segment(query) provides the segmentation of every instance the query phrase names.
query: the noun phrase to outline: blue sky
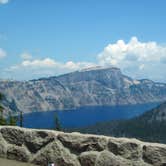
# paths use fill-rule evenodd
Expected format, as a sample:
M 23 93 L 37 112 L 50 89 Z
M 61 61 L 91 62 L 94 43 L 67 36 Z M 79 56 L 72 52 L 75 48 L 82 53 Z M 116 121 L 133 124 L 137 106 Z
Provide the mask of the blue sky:
M 44 0 L 0 0 L 0 78 L 17 79 L 22 80 L 55 75 L 96 65 L 111 66 L 116 66 L 121 68 L 124 73 L 136 78 L 148 78 L 157 81 L 166 81 L 166 75 L 164 71 L 166 68 L 166 13 L 166 0 L 141 0 L 137 1 L 129 0 Z

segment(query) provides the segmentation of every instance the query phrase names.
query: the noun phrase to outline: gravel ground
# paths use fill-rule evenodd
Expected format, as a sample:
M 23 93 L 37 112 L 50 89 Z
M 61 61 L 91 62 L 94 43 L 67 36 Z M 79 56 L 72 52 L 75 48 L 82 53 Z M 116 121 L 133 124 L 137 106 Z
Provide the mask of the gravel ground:
M 11 160 L 3 159 L 0 158 L 0 166 L 36 166 L 31 164 L 19 162 Z

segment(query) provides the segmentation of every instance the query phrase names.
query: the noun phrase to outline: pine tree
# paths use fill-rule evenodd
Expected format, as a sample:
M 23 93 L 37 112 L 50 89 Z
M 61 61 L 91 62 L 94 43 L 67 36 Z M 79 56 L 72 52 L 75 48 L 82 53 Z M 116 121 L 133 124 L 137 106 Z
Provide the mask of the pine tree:
M 3 100 L 3 96 L 1 92 L 0 94 L 0 101 L 2 101 Z
M 23 127 L 23 114 L 21 110 L 20 115 L 20 127 Z
M 7 124 L 6 120 L 3 115 L 3 109 L 0 109 L 0 125 L 6 125 Z M 2 108 L 1 106 L 0 108 Z
M 55 120 L 55 130 L 60 131 L 62 130 L 61 126 L 58 115 L 57 114 L 56 112 L 54 116 Z
M 11 113 L 9 113 L 9 125 L 14 126 L 16 126 L 17 122 L 17 118 L 11 115 Z
M 6 125 L 7 124 L 6 120 L 3 115 L 3 111 L 4 109 L 2 105 L 0 105 L 0 125 Z M 3 99 L 3 96 L 0 92 L 0 101 L 4 100 Z

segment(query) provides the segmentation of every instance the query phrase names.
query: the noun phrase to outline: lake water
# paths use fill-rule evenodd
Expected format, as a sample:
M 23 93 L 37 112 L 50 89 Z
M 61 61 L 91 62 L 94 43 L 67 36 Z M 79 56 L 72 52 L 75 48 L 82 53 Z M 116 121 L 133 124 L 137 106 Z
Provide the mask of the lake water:
M 90 107 L 83 107 L 73 110 L 58 111 L 40 112 L 35 112 L 27 114 L 24 115 L 23 119 L 24 119 L 23 123 L 24 127 L 31 128 L 41 128 L 50 129 L 55 128 L 55 112 L 56 112 L 59 118 L 61 125 L 65 128 L 78 127 L 82 127 L 95 124 L 94 123 L 114 120 L 127 119 L 140 115 L 146 111 L 151 109 L 158 105 L 158 103 L 152 103 L 148 104 L 137 105 L 119 106 L 110 106 Z

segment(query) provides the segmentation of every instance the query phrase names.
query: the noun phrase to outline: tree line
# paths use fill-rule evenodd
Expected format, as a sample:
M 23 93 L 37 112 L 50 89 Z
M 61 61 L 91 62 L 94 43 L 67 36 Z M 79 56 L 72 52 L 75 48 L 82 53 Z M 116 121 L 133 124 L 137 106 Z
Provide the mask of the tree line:
M 0 125 L 7 125 L 16 126 L 18 123 L 19 122 L 20 127 L 23 127 L 23 114 L 21 111 L 19 116 L 13 115 L 12 114 L 10 111 L 7 117 L 5 116 L 4 115 L 4 108 L 1 103 L 4 97 L 2 93 L 0 93 Z

